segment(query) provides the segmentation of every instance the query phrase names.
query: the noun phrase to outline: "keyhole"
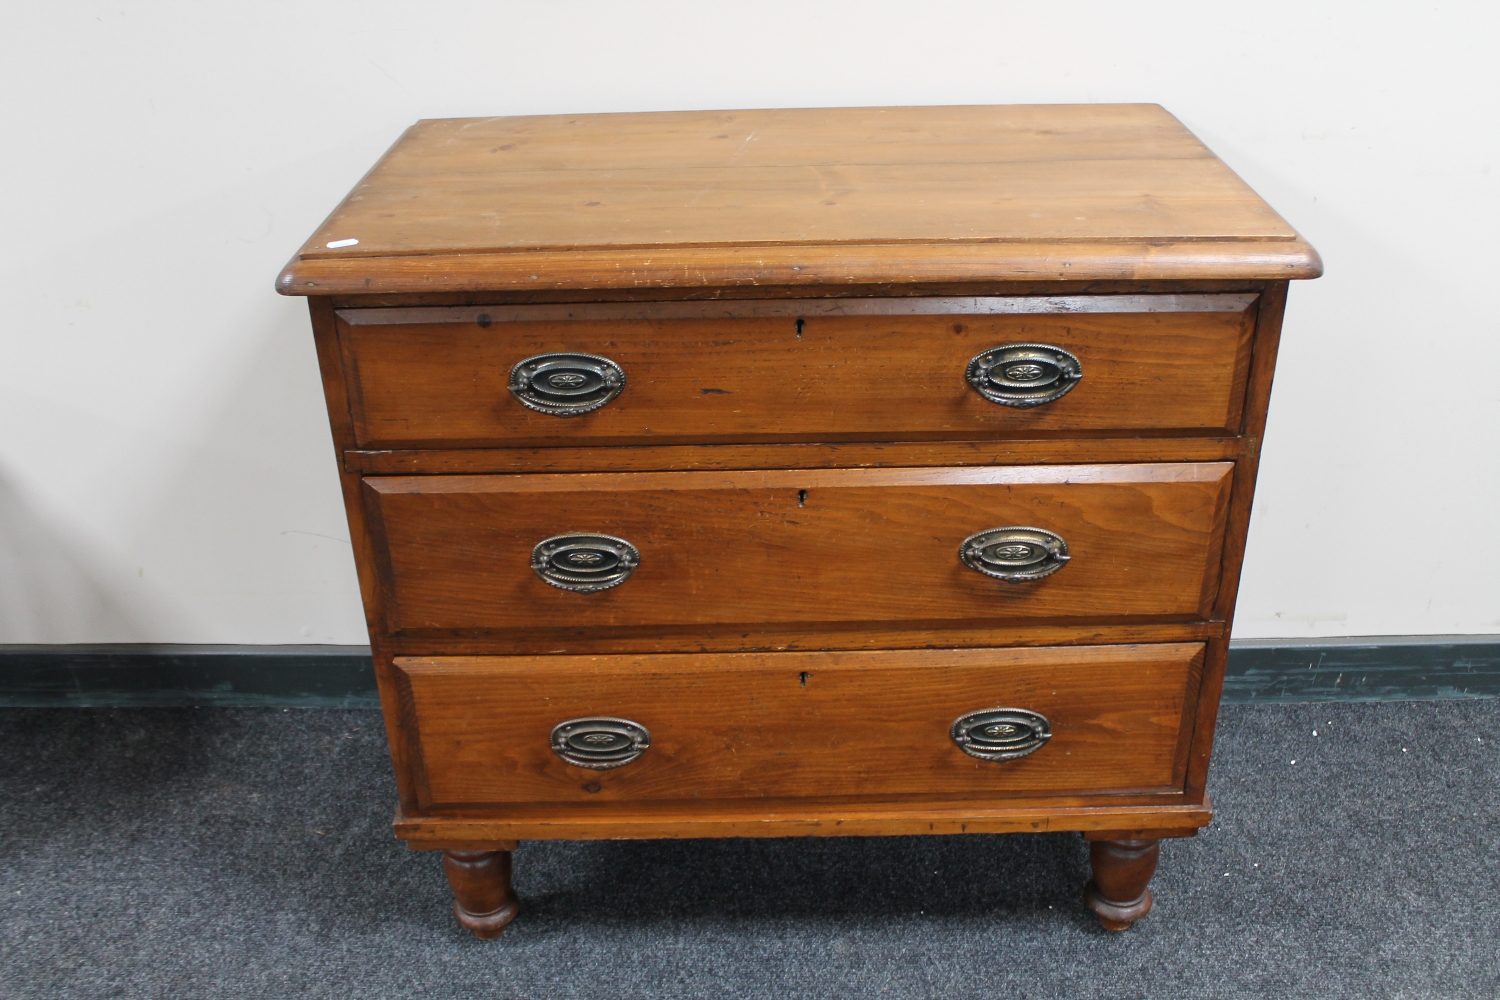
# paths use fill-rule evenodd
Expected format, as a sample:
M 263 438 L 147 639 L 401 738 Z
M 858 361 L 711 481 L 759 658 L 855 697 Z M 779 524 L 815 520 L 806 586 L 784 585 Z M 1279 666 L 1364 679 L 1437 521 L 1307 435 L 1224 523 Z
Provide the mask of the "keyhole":
M 798 507 L 805 507 L 805 503 L 808 491 L 804 489 L 798 491 Z
M 809 672 L 800 672 L 799 677 L 800 685 L 805 688 L 810 674 Z
M 803 318 L 799 318 L 795 321 L 796 335 L 798 339 L 802 338 L 805 321 Z

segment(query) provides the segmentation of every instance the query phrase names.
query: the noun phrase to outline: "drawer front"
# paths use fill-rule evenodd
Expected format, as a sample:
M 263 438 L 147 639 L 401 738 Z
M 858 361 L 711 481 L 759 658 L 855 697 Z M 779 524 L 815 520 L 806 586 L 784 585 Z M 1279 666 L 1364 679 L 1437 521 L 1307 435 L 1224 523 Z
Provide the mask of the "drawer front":
M 422 808 L 539 803 L 816 798 L 873 801 L 1168 792 L 1181 788 L 1187 752 L 1186 710 L 1197 690 L 1204 648 L 1199 642 L 1162 645 L 884 652 L 697 655 L 398 658 L 395 662 L 406 726 L 418 751 L 418 785 Z M 1050 737 L 1024 756 L 998 760 L 973 757 L 955 742 L 952 729 L 959 718 L 996 709 L 1018 710 L 1044 718 Z M 593 718 L 629 722 L 637 733 L 649 742 L 636 758 L 605 769 L 572 763 L 553 748 L 559 726 L 574 722 L 571 733 L 588 733 Z
M 983 468 L 368 478 L 363 495 L 377 545 L 387 632 L 413 635 L 497 630 L 599 635 L 635 627 L 845 624 L 922 627 L 1014 621 L 1185 621 L 1206 618 L 1215 596 L 1232 463 Z M 629 543 L 635 554 L 629 574 L 610 588 L 581 593 L 550 583 L 559 536 L 603 536 Z M 1043 530 L 1065 543 L 1067 561 L 1026 565 L 1051 574 L 1027 580 L 996 579 L 964 562 L 963 552 L 990 571 L 1003 541 L 964 542 L 980 533 L 1015 527 Z
M 1041 298 L 836 300 L 763 302 L 343 310 L 337 315 L 356 439 L 365 448 L 407 448 L 761 442 L 981 439 L 1091 431 L 1233 433 L 1239 429 L 1257 297 L 1235 294 Z M 510 389 L 517 364 L 548 355 L 593 356 L 592 370 L 528 369 L 530 379 L 559 378 L 561 387 L 540 395 L 532 388 Z M 1081 376 L 1052 381 L 1051 354 L 1013 369 L 993 350 L 1007 344 L 1059 348 L 1076 360 Z M 571 412 L 599 404 L 596 409 L 566 417 L 532 408 L 522 399 Z M 614 398 L 589 388 L 605 377 L 621 383 Z M 995 396 L 1034 405 L 1005 405 L 982 396 L 973 379 Z M 1043 403 L 1047 385 L 1068 390 Z M 573 398 L 567 379 L 584 386 Z M 1003 368 L 1022 382 L 995 375 Z

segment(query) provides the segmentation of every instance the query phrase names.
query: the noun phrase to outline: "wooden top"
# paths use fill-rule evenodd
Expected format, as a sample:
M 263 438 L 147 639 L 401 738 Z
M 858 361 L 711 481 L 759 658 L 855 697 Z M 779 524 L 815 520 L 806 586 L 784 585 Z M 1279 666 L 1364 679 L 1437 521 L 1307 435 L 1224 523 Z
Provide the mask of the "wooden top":
M 1157 105 L 1038 105 L 687 112 L 428 120 L 412 125 L 324 223 L 277 280 L 284 294 L 888 283 L 1005 280 L 1156 280 L 1309 278 L 1322 273 L 1317 252 L 1177 120 Z

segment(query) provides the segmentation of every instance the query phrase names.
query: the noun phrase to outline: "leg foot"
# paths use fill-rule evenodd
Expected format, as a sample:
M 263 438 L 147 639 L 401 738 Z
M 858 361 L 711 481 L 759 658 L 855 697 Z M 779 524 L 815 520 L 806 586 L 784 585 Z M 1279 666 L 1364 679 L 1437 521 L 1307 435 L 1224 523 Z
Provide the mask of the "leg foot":
M 455 896 L 454 912 L 460 924 L 483 940 L 500 936 L 519 911 L 519 903 L 511 884 L 511 851 L 464 851 L 444 850 L 443 855 L 444 869 Z
M 1143 840 L 1095 840 L 1090 845 L 1090 860 L 1093 876 L 1085 890 L 1085 901 L 1106 930 L 1121 931 L 1128 929 L 1135 920 L 1147 914 L 1152 909 L 1152 897 L 1148 884 L 1157 867 L 1159 852 L 1159 841 L 1155 839 Z

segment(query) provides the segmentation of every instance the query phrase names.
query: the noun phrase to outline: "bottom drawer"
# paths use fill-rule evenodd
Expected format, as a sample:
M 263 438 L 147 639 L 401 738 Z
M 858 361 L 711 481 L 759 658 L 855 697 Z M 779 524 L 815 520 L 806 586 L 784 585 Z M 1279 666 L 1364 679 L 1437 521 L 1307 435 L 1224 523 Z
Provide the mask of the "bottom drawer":
M 525 804 L 817 798 L 858 802 L 1166 792 L 1182 787 L 1189 731 L 1184 712 L 1197 690 L 1204 650 L 1202 643 L 1119 646 L 750 654 L 396 658 L 395 667 L 421 808 Z

